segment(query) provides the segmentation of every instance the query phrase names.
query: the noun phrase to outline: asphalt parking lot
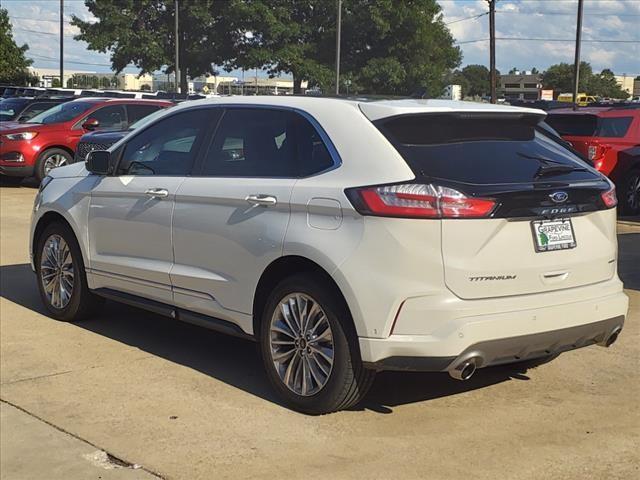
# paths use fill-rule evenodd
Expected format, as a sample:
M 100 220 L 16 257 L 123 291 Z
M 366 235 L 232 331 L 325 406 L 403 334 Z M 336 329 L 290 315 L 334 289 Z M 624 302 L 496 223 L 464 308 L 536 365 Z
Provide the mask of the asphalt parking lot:
M 28 263 L 27 245 L 29 216 L 35 188 L 2 186 L 0 190 L 0 353 L 1 441 L 0 478 L 5 479 L 104 479 L 343 478 L 424 478 L 529 479 L 640 478 L 640 222 L 619 222 L 620 272 L 632 305 L 622 336 L 611 349 L 592 347 L 564 354 L 554 361 L 528 369 L 518 366 L 484 369 L 467 382 L 454 381 L 447 374 L 385 373 L 378 376 L 371 391 L 360 408 L 321 417 L 307 417 L 280 406 L 271 392 L 253 344 L 110 302 L 98 318 L 79 324 L 65 324 L 45 317 Z

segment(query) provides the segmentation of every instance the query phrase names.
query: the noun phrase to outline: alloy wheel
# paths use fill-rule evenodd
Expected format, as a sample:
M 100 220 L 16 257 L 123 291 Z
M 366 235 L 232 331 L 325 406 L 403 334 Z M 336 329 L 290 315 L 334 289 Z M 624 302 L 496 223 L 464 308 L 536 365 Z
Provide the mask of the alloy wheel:
M 51 170 L 55 168 L 67 165 L 67 160 L 65 156 L 61 154 L 55 153 L 46 158 L 44 164 L 44 172 L 47 176 Z
M 626 193 L 626 202 L 627 206 L 631 212 L 636 212 L 640 206 L 640 174 L 639 174 L 631 178 L 628 189 Z
M 53 234 L 45 241 L 41 256 L 40 267 L 40 279 L 46 295 L 49 302 L 54 308 L 61 309 L 65 308 L 69 302 L 73 293 L 74 281 L 74 270 L 72 256 L 68 245 L 60 235 Z
M 319 303 L 308 295 L 301 293 L 292 293 L 283 298 L 279 303 L 273 314 L 270 324 L 269 340 L 271 357 L 276 370 L 282 382 L 297 395 L 308 396 L 316 394 L 327 384 L 332 371 L 334 360 L 334 345 L 332 331 L 328 318 Z

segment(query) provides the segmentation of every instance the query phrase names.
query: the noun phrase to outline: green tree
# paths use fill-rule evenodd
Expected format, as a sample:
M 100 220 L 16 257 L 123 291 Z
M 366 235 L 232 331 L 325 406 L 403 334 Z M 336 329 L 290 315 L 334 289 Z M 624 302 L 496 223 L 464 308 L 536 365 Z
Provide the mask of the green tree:
M 542 80 L 543 88 L 554 90 L 554 97 L 561 93 L 568 93 L 573 91 L 573 65 L 566 63 L 560 63 L 549 67 L 543 74 Z M 578 89 L 580 93 L 585 93 L 592 94 L 588 87 L 592 81 L 593 74 L 592 69 L 589 63 L 583 61 L 580 65 L 579 70 L 579 85 Z
M 61 82 L 59 78 L 53 78 L 52 81 L 52 88 L 60 88 L 61 86 Z M 70 78 L 67 83 L 68 83 L 68 85 L 71 80 Z
M 605 69 L 599 74 L 593 75 L 593 76 L 589 85 L 589 92 L 594 95 L 618 99 L 626 99 L 629 97 L 629 93 L 623 89 L 621 87 L 616 81 L 614 73 L 609 69 Z
M 455 70 L 448 77 L 447 83 L 452 84 L 459 84 L 462 88 L 462 93 L 464 97 L 473 96 L 485 96 L 490 94 L 490 73 L 488 68 L 482 65 L 466 65 L 462 70 Z M 496 70 L 496 77 L 499 78 L 500 72 Z
M 78 16 L 73 17 L 72 24 L 80 28 L 80 34 L 74 38 L 87 42 L 90 49 L 102 52 L 110 52 L 113 70 L 120 73 L 127 65 L 134 64 L 144 73 L 149 73 L 162 69 L 169 73 L 175 70 L 175 2 L 171 0 L 84 0 L 88 10 L 99 20 L 94 23 L 83 21 Z M 234 59 L 236 46 L 244 33 L 238 29 L 234 29 L 230 19 L 237 19 L 234 10 L 243 0 L 200 0 L 180 3 L 179 19 L 181 87 L 183 92 L 187 92 L 187 75 L 194 77 L 210 72 L 212 63 L 222 64 Z
M 21 84 L 32 82 L 34 78 L 27 69 L 33 62 L 24 56 L 29 48 L 27 44 L 19 46 L 15 43 L 12 33 L 12 29 L 6 9 L 0 8 L 0 83 Z
M 437 97 L 446 83 L 446 73 L 459 65 L 462 57 L 460 48 L 455 46 L 453 38 L 442 20 L 442 9 L 435 0 L 406 0 L 399 2 L 388 0 L 346 0 L 343 14 L 342 49 L 343 72 L 352 74 L 365 93 L 405 95 L 421 90 L 426 90 L 428 96 Z M 327 30 L 334 34 L 335 30 L 328 26 Z M 335 11 L 335 2 L 328 2 L 332 6 Z

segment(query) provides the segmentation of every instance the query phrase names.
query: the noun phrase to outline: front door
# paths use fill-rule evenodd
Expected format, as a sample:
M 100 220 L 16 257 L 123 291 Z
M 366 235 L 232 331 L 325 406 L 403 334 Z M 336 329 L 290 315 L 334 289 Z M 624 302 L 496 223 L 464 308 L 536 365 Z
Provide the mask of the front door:
M 123 147 L 121 158 L 114 175 L 101 178 L 92 191 L 89 214 L 90 288 L 108 288 L 142 296 L 171 304 L 171 287 L 169 273 L 173 260 L 171 232 L 171 221 L 176 192 L 186 176 L 190 174 L 203 138 L 210 125 L 207 111 L 201 109 L 180 112 L 161 120 L 133 136 Z

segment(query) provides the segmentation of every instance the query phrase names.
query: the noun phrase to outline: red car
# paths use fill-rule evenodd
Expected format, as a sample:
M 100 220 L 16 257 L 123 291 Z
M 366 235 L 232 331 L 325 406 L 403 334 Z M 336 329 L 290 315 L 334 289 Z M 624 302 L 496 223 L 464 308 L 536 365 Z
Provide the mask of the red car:
M 26 123 L 3 122 L 0 126 L 0 174 L 15 177 L 24 177 L 35 176 L 39 181 L 53 168 L 72 163 L 76 146 L 82 135 L 89 131 L 102 130 L 123 130 L 136 121 L 159 109 L 171 106 L 172 102 L 155 100 L 91 98 L 82 98 L 58 105 L 35 116 Z
M 566 140 L 593 163 L 594 167 L 610 178 L 616 185 L 622 214 L 640 215 L 640 107 L 633 107 L 591 108 L 581 108 L 576 111 L 569 109 L 560 109 L 549 112 L 545 121 L 552 127 Z

